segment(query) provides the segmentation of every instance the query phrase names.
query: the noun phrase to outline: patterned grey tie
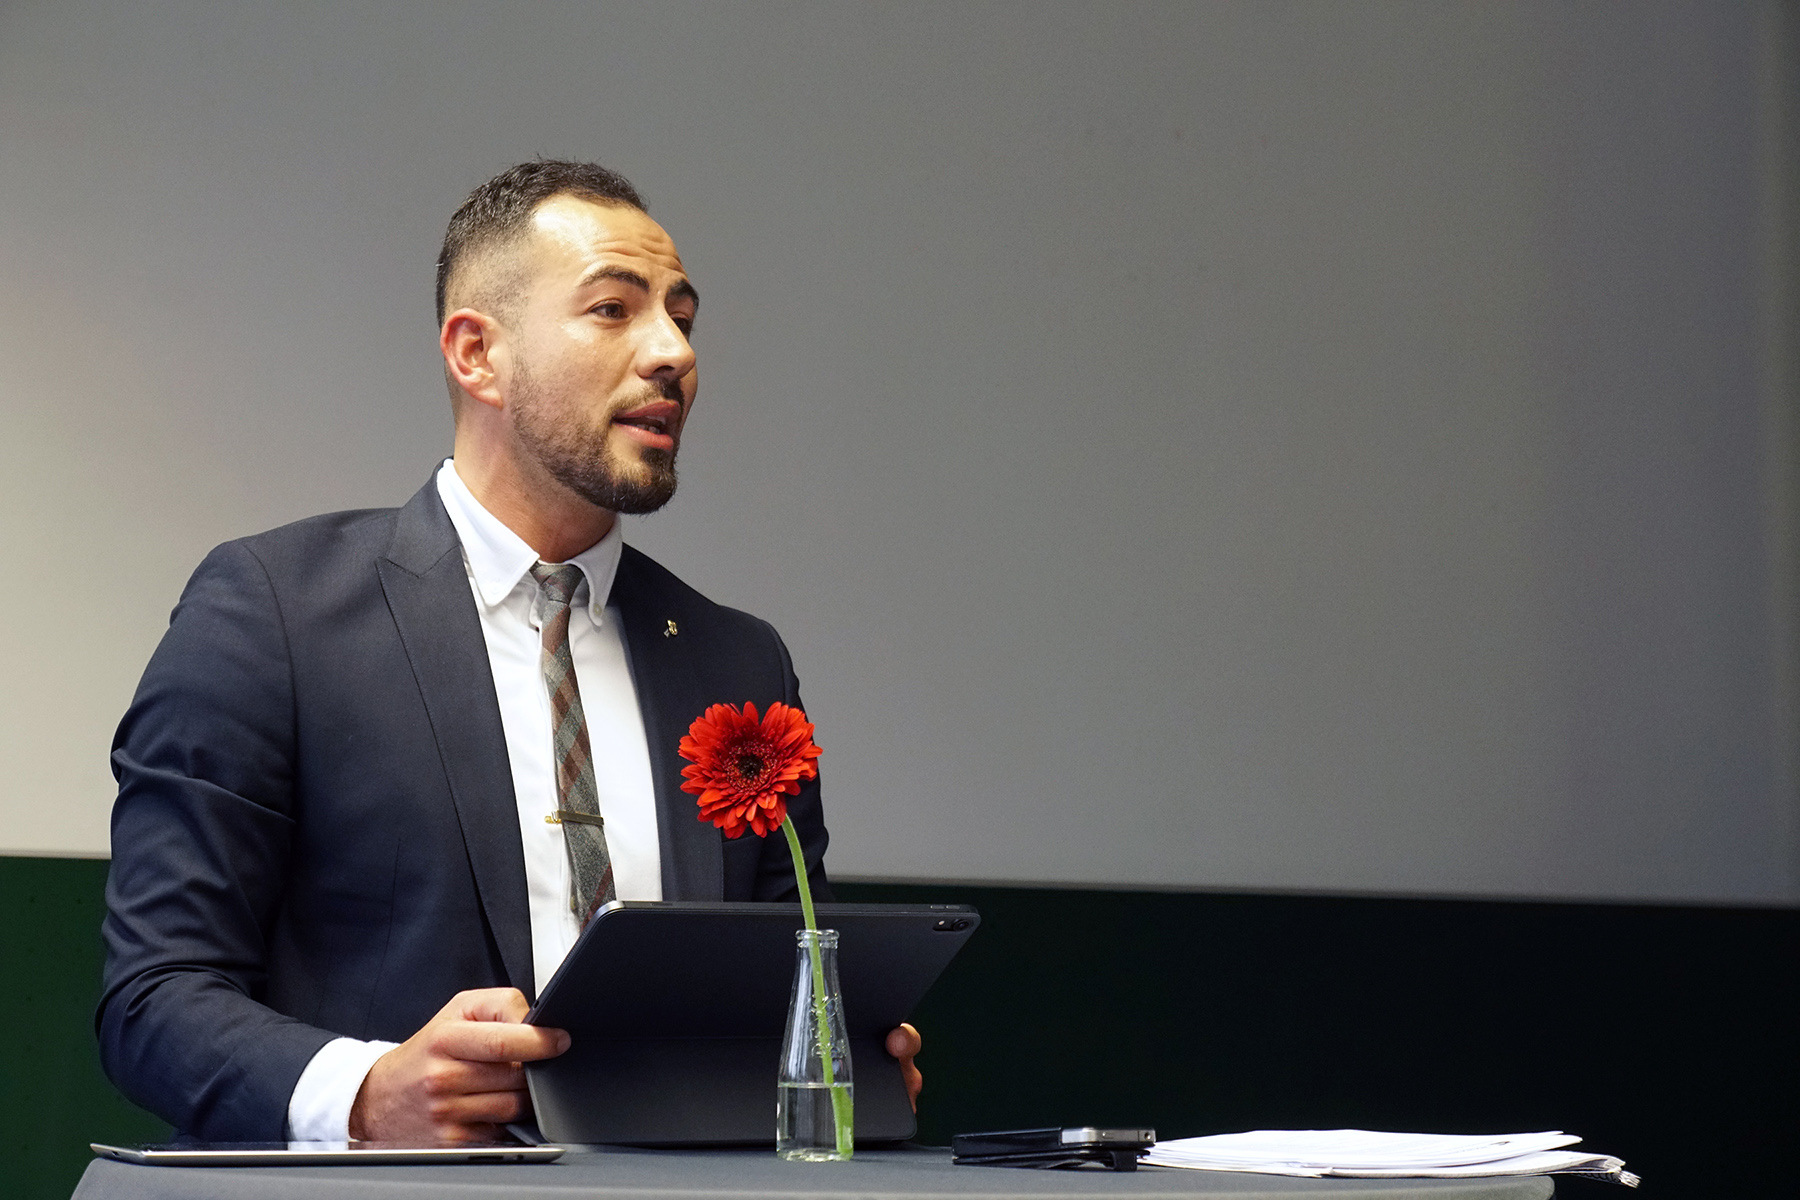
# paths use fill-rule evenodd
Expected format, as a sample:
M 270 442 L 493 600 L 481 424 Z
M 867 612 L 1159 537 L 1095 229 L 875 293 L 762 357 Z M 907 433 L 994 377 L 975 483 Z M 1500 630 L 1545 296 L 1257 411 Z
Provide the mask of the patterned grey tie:
M 541 664 L 550 700 L 554 759 L 556 763 L 559 806 L 555 816 L 563 828 L 571 878 L 570 909 L 581 916 L 583 927 L 599 906 L 617 898 L 614 879 L 598 804 L 591 749 L 571 653 L 568 634 L 572 597 L 583 576 L 575 564 L 553 566 L 540 562 L 531 568 L 532 577 L 539 583 L 544 599 Z

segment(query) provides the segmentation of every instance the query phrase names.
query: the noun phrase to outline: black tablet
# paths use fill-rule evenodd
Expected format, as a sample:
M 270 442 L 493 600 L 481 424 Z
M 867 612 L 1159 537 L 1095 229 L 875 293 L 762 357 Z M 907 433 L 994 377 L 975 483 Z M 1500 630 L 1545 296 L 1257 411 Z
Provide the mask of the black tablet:
M 566 1148 L 555 1145 L 528 1146 L 515 1144 L 421 1144 L 382 1142 L 291 1142 L 283 1143 L 190 1143 L 156 1144 L 121 1147 L 91 1142 L 90 1149 L 99 1157 L 141 1165 L 200 1166 L 434 1165 L 550 1162 L 560 1157 Z
M 528 1080 L 540 1131 L 552 1142 L 678 1145 L 773 1143 L 777 1069 L 796 957 L 795 934 L 803 925 L 799 904 L 615 902 L 600 909 L 540 995 L 528 1021 L 569 1031 L 573 1045 L 562 1057 L 527 1065 Z M 833 905 L 816 908 L 821 927 L 839 930 L 839 973 L 851 1046 L 858 1143 L 905 1140 L 916 1128 L 897 1062 L 882 1047 L 887 1033 L 906 1019 L 980 922 L 968 906 Z

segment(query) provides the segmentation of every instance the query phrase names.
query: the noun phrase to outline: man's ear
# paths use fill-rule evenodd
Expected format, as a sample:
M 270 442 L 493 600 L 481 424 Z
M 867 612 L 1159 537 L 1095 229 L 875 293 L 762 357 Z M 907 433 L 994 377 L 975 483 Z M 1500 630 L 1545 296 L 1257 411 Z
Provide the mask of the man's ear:
M 450 381 L 472 399 L 495 409 L 503 408 L 503 399 L 498 380 L 498 360 L 505 357 L 500 327 L 490 316 L 465 306 L 448 315 L 440 332 L 440 347 Z

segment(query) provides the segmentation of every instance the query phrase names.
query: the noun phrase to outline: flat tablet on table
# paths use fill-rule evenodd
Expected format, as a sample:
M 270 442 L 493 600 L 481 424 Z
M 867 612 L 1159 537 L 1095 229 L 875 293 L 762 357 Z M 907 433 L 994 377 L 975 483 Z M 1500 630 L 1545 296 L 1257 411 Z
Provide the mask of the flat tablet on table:
M 244 1166 L 395 1165 L 537 1163 L 554 1161 L 566 1151 L 561 1145 L 475 1144 L 438 1144 L 375 1142 L 287 1142 L 283 1143 L 176 1143 L 121 1147 L 91 1142 L 90 1149 L 99 1157 L 141 1165 L 186 1166 Z

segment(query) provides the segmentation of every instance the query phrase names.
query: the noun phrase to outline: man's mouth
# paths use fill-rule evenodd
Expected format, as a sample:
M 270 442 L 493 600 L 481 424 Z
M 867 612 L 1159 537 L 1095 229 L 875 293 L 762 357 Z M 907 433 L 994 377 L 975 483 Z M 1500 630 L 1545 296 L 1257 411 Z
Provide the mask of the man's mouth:
M 681 405 L 667 400 L 659 400 L 621 413 L 613 418 L 613 423 L 627 429 L 633 438 L 646 446 L 672 451 L 680 424 Z

